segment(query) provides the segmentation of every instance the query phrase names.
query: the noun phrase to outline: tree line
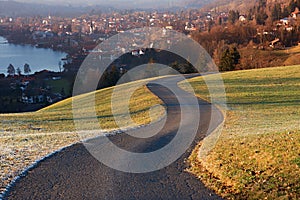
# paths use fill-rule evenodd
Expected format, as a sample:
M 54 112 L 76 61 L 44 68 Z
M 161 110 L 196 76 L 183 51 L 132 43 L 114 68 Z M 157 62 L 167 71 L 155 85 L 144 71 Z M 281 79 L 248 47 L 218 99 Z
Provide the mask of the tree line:
M 22 73 L 21 69 L 19 67 L 15 68 L 12 64 L 9 64 L 8 68 L 7 66 L 7 72 L 8 76 L 15 76 L 16 74 L 20 76 Z M 23 67 L 23 70 L 25 75 L 29 75 L 31 73 L 31 69 L 29 64 L 25 63 Z

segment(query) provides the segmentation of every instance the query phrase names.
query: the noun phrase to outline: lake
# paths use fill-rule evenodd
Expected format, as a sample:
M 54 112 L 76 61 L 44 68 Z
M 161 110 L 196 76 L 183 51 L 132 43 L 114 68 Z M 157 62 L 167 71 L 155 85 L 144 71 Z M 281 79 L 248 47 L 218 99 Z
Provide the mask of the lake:
M 9 44 L 5 38 L 0 37 L 0 73 L 7 75 L 7 68 L 11 63 L 16 69 L 19 67 L 23 74 L 24 68 L 24 64 L 27 63 L 30 65 L 31 73 L 32 73 L 46 69 L 52 71 L 59 72 L 59 62 L 62 58 L 66 57 L 66 53 L 55 51 L 51 49 L 37 48 L 33 46 L 29 45 L 19 45 Z

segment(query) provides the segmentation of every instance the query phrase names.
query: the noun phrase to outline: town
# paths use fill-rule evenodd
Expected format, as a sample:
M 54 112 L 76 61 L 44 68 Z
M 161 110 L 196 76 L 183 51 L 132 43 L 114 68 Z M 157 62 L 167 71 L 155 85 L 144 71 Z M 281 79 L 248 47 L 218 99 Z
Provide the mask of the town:
M 6 38 L 9 43 L 32 45 L 39 48 L 50 48 L 56 51 L 61 51 L 69 54 L 60 62 L 60 72 L 50 72 L 45 70 L 31 74 L 29 66 L 24 63 L 24 71 L 21 66 L 17 68 L 11 65 L 7 67 L 7 74 L 0 74 L 0 85 L 1 93 L 1 112 L 26 111 L 34 110 L 58 101 L 72 95 L 72 85 L 78 70 L 87 55 L 91 53 L 97 53 L 103 57 L 107 53 L 105 49 L 94 49 L 98 44 L 119 33 L 134 29 L 145 27 L 158 27 L 168 30 L 173 30 L 188 35 L 201 44 L 212 57 L 222 71 L 276 66 L 285 64 L 281 57 L 275 55 L 277 51 L 283 51 L 299 44 L 300 38 L 300 20 L 299 1 L 291 1 L 288 5 L 274 4 L 267 6 L 265 0 L 260 0 L 258 4 L 244 13 L 235 10 L 221 11 L 217 8 L 207 10 L 191 9 L 172 11 L 138 10 L 134 11 L 124 10 L 115 10 L 107 13 L 93 12 L 77 17 L 42 16 L 26 17 L 0 17 L 0 35 Z M 109 76 L 99 84 L 99 88 L 113 86 L 121 75 L 138 63 L 147 63 L 155 61 L 155 56 L 151 50 L 151 45 L 146 49 L 139 48 L 136 42 L 129 41 L 118 44 L 118 51 L 128 52 L 128 49 L 137 48 L 122 59 L 110 55 L 110 59 L 114 62 L 113 70 L 108 71 Z M 260 56 L 252 58 L 261 51 L 269 52 L 268 56 Z M 174 60 L 165 64 L 174 64 Z

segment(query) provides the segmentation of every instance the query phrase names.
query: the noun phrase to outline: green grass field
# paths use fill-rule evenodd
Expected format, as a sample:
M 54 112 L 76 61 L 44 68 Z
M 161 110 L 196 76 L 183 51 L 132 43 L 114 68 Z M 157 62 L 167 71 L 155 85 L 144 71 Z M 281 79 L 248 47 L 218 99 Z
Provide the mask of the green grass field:
M 72 110 L 72 99 L 70 98 L 54 104 L 39 111 L 26 113 L 14 114 L 0 114 L 0 148 L 1 152 L 0 163 L 0 191 L 17 175 L 26 167 L 36 160 L 41 158 L 54 151 L 66 146 L 80 141 L 81 137 L 77 134 L 77 130 L 74 126 Z M 132 118 L 135 124 L 123 122 L 123 127 L 118 127 L 115 122 L 111 109 L 111 95 L 113 91 L 113 87 L 87 94 L 82 95 L 75 97 L 78 101 L 82 102 L 82 106 L 78 108 L 80 113 L 83 113 L 85 117 L 90 115 L 87 111 L 93 109 L 86 106 L 86 102 L 95 96 L 95 108 L 97 115 L 98 123 L 90 123 L 89 118 L 77 120 L 78 123 L 83 124 L 82 130 L 87 130 L 87 137 L 93 136 L 93 129 L 100 129 L 110 130 L 132 126 L 147 124 L 154 120 L 157 120 L 164 115 L 165 111 L 162 106 L 156 106 L 149 114 L 149 109 L 156 105 L 162 105 L 161 100 L 150 92 L 145 85 L 151 79 L 139 81 L 118 86 L 116 87 L 123 92 L 116 95 L 117 99 L 122 99 L 124 95 L 130 91 L 133 86 L 140 85 L 131 97 L 129 107 Z M 123 114 L 118 108 L 128 106 L 123 102 L 119 102 L 117 109 L 116 115 L 122 116 Z
M 289 66 L 254 70 L 229 72 L 222 74 L 226 90 L 228 110 L 226 112 L 225 122 L 221 136 L 215 147 L 205 159 L 200 160 L 198 156 L 198 150 L 201 145 L 194 151 L 190 158 L 192 166 L 190 171 L 195 174 L 200 178 L 210 187 L 216 191 L 221 195 L 229 199 L 300 199 L 300 163 L 300 66 Z M 209 100 L 210 98 L 203 77 L 198 77 L 190 80 L 197 96 Z M 216 75 L 210 75 L 204 78 L 207 80 L 214 80 Z M 181 83 L 181 87 L 184 87 L 184 83 Z

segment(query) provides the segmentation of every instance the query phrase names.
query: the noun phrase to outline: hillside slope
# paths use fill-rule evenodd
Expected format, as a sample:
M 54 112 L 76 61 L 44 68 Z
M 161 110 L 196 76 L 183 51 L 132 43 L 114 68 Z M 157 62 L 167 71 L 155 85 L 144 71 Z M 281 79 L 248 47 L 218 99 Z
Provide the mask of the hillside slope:
M 300 92 L 299 88 L 300 84 L 300 66 L 293 66 L 237 71 L 222 74 L 226 91 L 227 101 L 227 108 L 225 122 L 221 135 L 214 149 L 203 159 L 198 157 L 198 149 L 201 153 L 201 144 L 191 158 L 193 166 L 191 170 L 207 184 L 221 195 L 230 199 L 299 199 L 300 189 L 300 181 L 299 177 L 300 171 L 300 103 Z M 210 97 L 206 85 L 204 81 L 212 81 L 216 78 L 214 74 L 209 76 L 195 78 L 189 81 L 195 89 L 196 95 L 209 101 Z
M 72 98 L 62 101 L 36 112 L 13 114 L 0 114 L 0 148 L 1 152 L 0 161 L 0 193 L 4 190 L 6 185 L 27 166 L 56 150 L 79 141 L 84 137 L 90 137 L 97 133 L 89 130 L 95 129 L 99 130 L 99 125 L 104 129 L 112 130 L 117 128 L 111 109 L 111 95 L 115 87 L 105 89 L 74 97 L 78 101 L 82 101 L 82 106 L 76 109 L 85 114 L 94 109 L 86 106 L 87 100 L 95 99 L 95 108 L 99 124 L 91 124 L 89 118 L 76 119 L 85 126 L 81 128 L 88 130 L 80 139 L 77 131 L 74 126 L 72 108 Z M 150 79 L 117 86 L 123 92 L 128 93 L 131 88 L 138 87 L 131 97 L 129 106 L 132 118 L 136 125 L 123 123 L 125 127 L 146 124 L 153 120 L 159 119 L 165 112 L 163 107 L 158 105 L 162 104 L 161 100 L 156 96 L 151 93 L 145 85 Z M 117 99 L 123 99 L 123 94 L 117 93 Z M 116 111 L 115 115 L 123 116 L 124 113 Z M 117 105 L 121 107 L 126 106 L 123 101 Z M 151 117 L 149 112 L 151 107 Z M 91 113 L 91 118 L 94 115 Z
M 256 5 L 259 1 L 260 0 L 214 0 L 213 2 L 206 4 L 208 5 L 203 6 L 205 10 L 206 9 L 216 9 L 219 11 L 240 10 L 239 11 L 242 13 L 246 13 L 250 10 L 249 9 Z M 267 0 L 267 5 L 271 5 L 275 3 L 278 3 L 284 5 L 288 5 L 290 1 L 291 0 Z M 195 4 L 199 3 L 201 1 L 194 0 Z

